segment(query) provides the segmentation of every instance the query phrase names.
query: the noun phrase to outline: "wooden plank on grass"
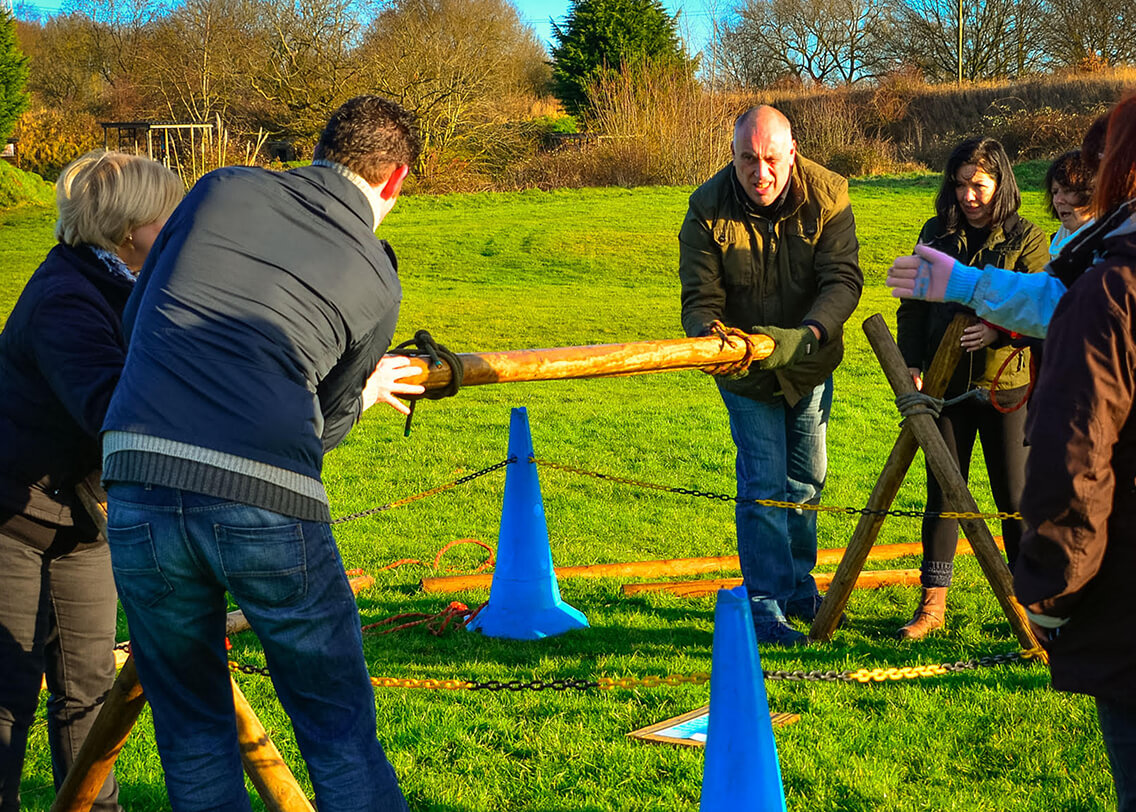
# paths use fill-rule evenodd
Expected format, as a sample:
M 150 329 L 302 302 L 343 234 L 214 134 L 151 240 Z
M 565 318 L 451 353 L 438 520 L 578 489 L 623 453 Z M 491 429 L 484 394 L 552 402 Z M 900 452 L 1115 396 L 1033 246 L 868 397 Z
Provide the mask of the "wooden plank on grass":
M 721 589 L 731 589 L 742 584 L 742 578 L 730 578 L 687 581 L 674 581 L 625 584 L 622 588 L 623 593 L 627 595 L 649 592 L 658 592 L 665 591 L 683 597 L 696 597 L 714 593 Z M 920 571 L 916 569 L 905 569 L 901 570 L 879 570 L 862 572 L 854 586 L 859 589 L 914 585 L 920 583 Z M 814 576 L 819 589 L 823 590 L 827 588 L 833 577 L 833 573 L 819 573 Z

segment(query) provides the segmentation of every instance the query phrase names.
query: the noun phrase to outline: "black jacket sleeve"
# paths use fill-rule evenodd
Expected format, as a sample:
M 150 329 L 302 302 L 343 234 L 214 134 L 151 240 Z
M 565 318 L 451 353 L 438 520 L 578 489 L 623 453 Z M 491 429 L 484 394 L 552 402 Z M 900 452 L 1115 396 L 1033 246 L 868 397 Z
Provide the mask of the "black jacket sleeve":
M 122 337 L 115 325 L 108 306 L 76 293 L 62 293 L 43 297 L 31 318 L 34 350 L 38 367 L 54 393 L 78 425 L 92 438 L 98 435 L 112 394 L 120 376 L 125 358 Z
M 398 315 L 398 307 L 396 303 L 373 330 L 350 347 L 319 385 L 317 391 L 324 422 L 322 441 L 325 453 L 339 444 L 362 415 L 362 401 L 361 394 L 367 380 L 388 348 Z

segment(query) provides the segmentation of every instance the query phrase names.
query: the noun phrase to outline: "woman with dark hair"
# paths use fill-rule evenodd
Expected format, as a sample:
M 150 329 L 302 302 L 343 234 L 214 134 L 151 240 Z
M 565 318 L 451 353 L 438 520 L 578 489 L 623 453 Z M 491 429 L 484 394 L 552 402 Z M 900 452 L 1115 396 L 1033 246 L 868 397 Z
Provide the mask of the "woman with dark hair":
M 38 704 L 41 678 L 47 681 L 47 732 L 56 789 L 60 786 L 113 683 L 117 601 L 108 548 L 74 493 L 77 482 L 100 467 L 99 430 L 126 357 L 121 317 L 134 280 L 165 221 L 183 195 L 182 183 L 168 168 L 140 156 L 96 150 L 67 165 L 56 184 L 58 242 L 28 281 L 0 334 L 0 811 L 19 810 L 19 789 L 28 733 Z M 117 784 L 111 774 L 92 803 L 95 810 L 117 810 Z
M 1017 512 L 1023 485 L 1026 452 L 1023 446 L 1025 411 L 1019 408 L 1027 396 L 1030 379 L 1029 350 L 1009 346 L 1009 336 L 985 322 L 978 322 L 965 329 L 961 341 L 966 353 L 954 371 L 946 393 L 947 398 L 978 390 L 972 398 L 943 409 L 938 424 L 963 476 L 967 476 L 976 437 L 980 437 L 994 501 L 1000 511 Z M 1018 214 L 1020 195 L 1009 159 L 999 142 L 989 138 L 972 138 L 958 145 L 948 159 L 936 203 L 936 215 L 925 224 L 917 240 L 967 265 L 990 265 L 1024 273 L 1041 271 L 1049 258 L 1045 233 Z M 899 631 L 901 639 L 918 639 L 944 624 L 946 594 L 951 581 L 958 534 L 957 521 L 928 515 L 922 523 L 923 561 L 921 570 L 922 598 L 912 620 Z M 906 299 L 897 310 L 898 344 L 918 389 L 950 321 L 960 313 L 974 314 L 974 310 L 955 304 L 926 302 Z M 1002 521 L 1003 540 L 1012 565 L 1023 528 L 1019 520 Z M 926 511 L 943 510 L 943 495 L 938 483 L 928 468 Z
M 1136 811 L 1136 654 L 1136 603 L 1130 599 L 1131 575 L 1136 568 L 1136 226 L 1136 97 L 1134 93 L 1120 102 L 1110 116 L 1098 180 L 1091 204 L 1095 222 L 1082 231 L 1050 268 L 1068 287 L 1049 323 L 1047 347 L 1027 428 L 1030 448 L 1022 510 L 1028 524 L 1014 576 L 1015 590 L 1048 654 L 1054 689 L 1095 696 L 1101 729 L 1111 765 L 1120 812 Z
M 1043 189 L 1049 213 L 1061 222 L 1061 226 L 1052 238 L 1049 251 L 1051 258 L 1056 258 L 1069 238 L 1092 219 L 1089 205 L 1093 190 L 1093 174 L 1082 159 L 1080 150 L 1072 150 L 1061 155 L 1052 162 L 1047 171 Z

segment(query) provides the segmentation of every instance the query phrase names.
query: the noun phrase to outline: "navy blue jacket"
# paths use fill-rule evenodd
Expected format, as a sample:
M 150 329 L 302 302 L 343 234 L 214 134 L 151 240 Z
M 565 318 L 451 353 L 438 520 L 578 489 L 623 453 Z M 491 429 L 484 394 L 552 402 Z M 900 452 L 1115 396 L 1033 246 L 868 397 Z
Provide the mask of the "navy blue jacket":
M 129 343 L 125 367 L 103 427 L 198 446 L 319 479 L 324 451 L 338 444 L 361 414 L 361 390 L 392 338 L 401 296 L 393 252 L 373 234 L 373 212 L 364 192 L 330 168 L 312 166 L 281 173 L 249 167 L 226 167 L 204 176 L 185 197 L 162 230 L 142 270 L 123 319 Z
M 132 286 L 127 280 L 114 276 L 88 246 L 56 245 L 26 284 L 0 336 L 0 509 L 64 526 L 73 525 L 73 510 L 85 525 L 87 519 L 73 492 L 75 483 L 99 467 L 98 433 L 122 367 L 125 353 L 121 316 Z

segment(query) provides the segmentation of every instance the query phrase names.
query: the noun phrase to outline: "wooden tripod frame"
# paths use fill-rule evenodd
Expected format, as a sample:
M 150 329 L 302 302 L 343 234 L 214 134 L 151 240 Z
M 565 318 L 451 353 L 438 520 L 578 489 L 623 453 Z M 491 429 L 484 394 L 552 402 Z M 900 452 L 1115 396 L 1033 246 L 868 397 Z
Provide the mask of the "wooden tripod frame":
M 885 510 L 890 507 L 914 458 L 917 448 L 922 448 L 930 468 L 942 488 L 946 508 L 959 512 L 980 512 L 931 414 L 908 416 L 868 502 L 868 507 L 874 510 Z M 830 640 L 859 574 L 877 537 L 885 515 L 865 514 L 860 519 L 810 630 L 810 637 L 817 640 Z M 1011 574 L 985 522 L 980 519 L 960 519 L 960 524 L 1020 644 L 1027 650 L 1040 650 L 1023 609 L 1014 596 Z M 875 314 L 864 321 L 863 328 L 896 396 L 915 391 L 914 384 L 896 344 L 882 316 Z M 963 330 L 973 319 L 958 315 L 948 328 L 925 379 L 923 391 L 934 397 L 941 397 L 961 356 L 960 336 Z

